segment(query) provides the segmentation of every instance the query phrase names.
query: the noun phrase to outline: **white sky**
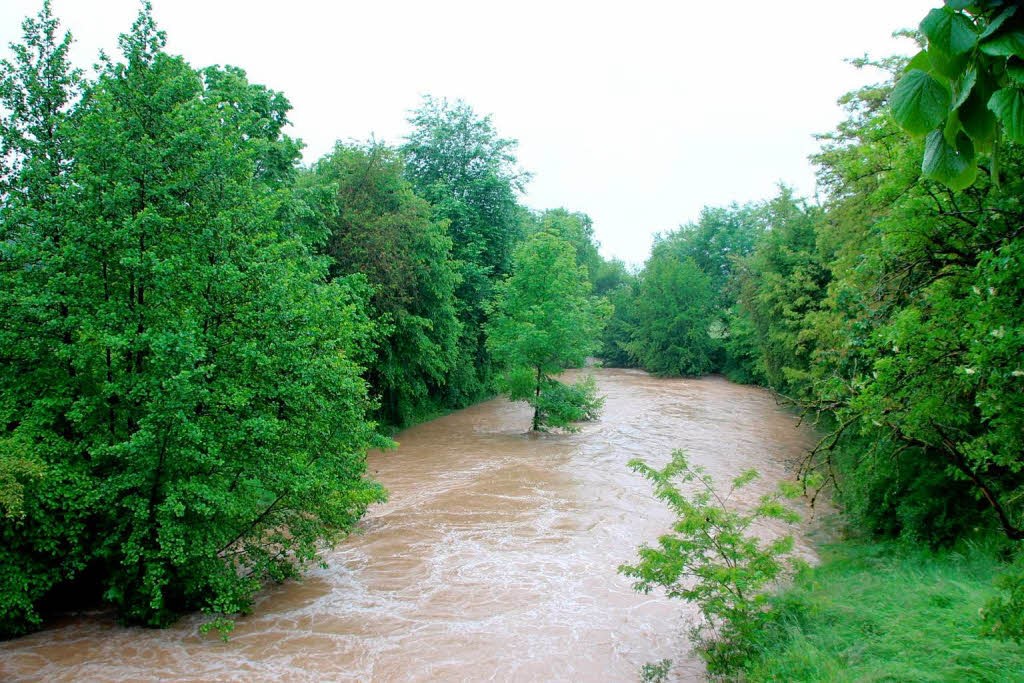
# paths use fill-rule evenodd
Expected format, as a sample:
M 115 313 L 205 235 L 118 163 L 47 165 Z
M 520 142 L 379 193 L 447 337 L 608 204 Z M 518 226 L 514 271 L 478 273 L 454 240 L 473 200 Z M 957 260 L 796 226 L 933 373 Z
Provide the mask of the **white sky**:
M 564 207 L 590 213 L 604 253 L 637 264 L 646 258 L 653 234 L 696 218 L 701 207 L 768 198 L 780 181 L 813 195 L 815 178 L 806 157 L 817 148 L 811 134 L 830 130 L 843 116 L 834 101 L 847 90 L 878 79 L 877 73 L 860 73 L 842 60 L 869 52 L 875 57 L 912 50 L 909 42 L 890 38 L 895 29 L 914 26 L 939 0 L 733 0 L 729 2 L 484 1 L 424 0 L 154 0 L 155 18 L 168 35 L 168 50 L 185 56 L 195 67 L 229 63 L 246 69 L 251 80 L 284 92 L 293 105 L 291 133 L 307 142 L 307 163 L 329 150 L 335 140 L 376 138 L 397 143 L 407 130 L 406 111 L 417 105 L 421 94 L 464 98 L 480 113 L 492 113 L 500 134 L 518 139 L 521 165 L 535 174 L 525 199 L 532 208 Z M 116 34 L 128 30 L 138 10 L 137 0 L 53 0 L 54 11 L 76 38 L 75 61 L 80 66 L 91 66 L 100 47 L 116 55 Z M 20 19 L 39 10 L 42 0 L 3 0 L 0 4 L 0 45 L 20 38 Z

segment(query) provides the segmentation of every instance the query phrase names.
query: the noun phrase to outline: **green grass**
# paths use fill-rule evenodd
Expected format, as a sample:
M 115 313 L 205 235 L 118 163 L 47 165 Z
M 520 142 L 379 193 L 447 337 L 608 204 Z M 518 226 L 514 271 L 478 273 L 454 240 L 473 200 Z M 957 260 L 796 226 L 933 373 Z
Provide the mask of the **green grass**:
M 798 576 L 792 587 L 774 598 L 775 622 L 755 646 L 760 656 L 747 664 L 744 676 L 751 681 L 1024 681 L 1024 646 L 981 635 L 979 610 L 994 593 L 993 579 L 1003 566 L 995 549 L 982 545 L 965 544 L 957 550 L 931 551 L 897 542 L 866 543 L 850 542 L 825 547 L 825 563 Z

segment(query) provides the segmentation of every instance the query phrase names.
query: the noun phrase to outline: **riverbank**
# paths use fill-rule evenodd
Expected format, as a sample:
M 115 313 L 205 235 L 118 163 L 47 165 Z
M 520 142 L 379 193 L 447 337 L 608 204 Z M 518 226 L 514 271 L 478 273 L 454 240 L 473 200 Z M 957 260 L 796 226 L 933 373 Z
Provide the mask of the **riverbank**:
M 951 549 L 932 550 L 902 542 L 851 540 L 823 547 L 821 564 L 798 575 L 792 586 L 771 598 L 773 623 L 750 648 L 756 654 L 743 670 L 743 677 L 752 681 L 846 681 L 879 680 L 922 681 L 1018 681 L 1024 679 L 1024 646 L 983 635 L 979 611 L 996 592 L 993 580 L 1006 567 L 999 542 L 964 542 Z
M 356 534 L 322 556 L 327 566 L 310 571 L 302 581 L 270 586 L 258 596 L 252 614 L 238 618 L 228 643 L 197 633 L 208 617 L 194 613 L 162 631 L 120 626 L 110 614 L 71 614 L 38 633 L 0 644 L 0 680 L 218 679 L 443 680 L 635 680 L 644 663 L 672 658 L 674 677 L 700 681 L 704 664 L 690 653 L 686 632 L 698 613 L 692 605 L 634 592 L 630 579 L 617 573 L 618 564 L 634 560 L 638 543 L 654 543 L 673 521 L 668 509 L 651 495 L 649 483 L 629 470 L 626 463 L 639 457 L 661 466 L 678 447 L 718 479 L 726 482 L 752 467 L 763 475 L 742 492 L 751 501 L 791 476 L 791 464 L 813 444 L 813 434 L 764 389 L 733 384 L 720 377 L 663 380 L 638 370 L 595 368 L 569 371 L 567 380 L 592 371 L 606 400 L 603 415 L 574 434 L 528 434 L 532 412 L 526 405 L 495 398 L 398 432 L 398 449 L 370 453 L 368 471 L 391 492 L 388 502 L 369 509 Z M 810 523 L 797 537 L 797 551 L 812 562 L 816 526 Z

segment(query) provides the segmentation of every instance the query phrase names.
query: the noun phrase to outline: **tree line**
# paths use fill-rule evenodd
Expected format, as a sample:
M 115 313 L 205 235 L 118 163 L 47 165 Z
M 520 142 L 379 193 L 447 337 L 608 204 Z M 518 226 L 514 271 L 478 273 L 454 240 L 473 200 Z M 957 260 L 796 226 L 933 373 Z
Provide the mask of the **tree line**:
M 1015 3 L 949 2 L 928 14 L 918 31 L 906 33 L 921 49 L 915 57 L 855 61 L 856 66 L 881 70 L 883 81 L 847 94 L 840 100 L 848 116 L 835 130 L 819 136 L 821 150 L 814 156 L 820 195 L 810 202 L 783 186 L 770 201 L 705 209 L 697 220 L 658 237 L 643 268 L 608 293 L 615 312 L 605 331 L 601 355 L 608 363 L 639 367 L 664 376 L 695 376 L 717 371 L 736 381 L 765 385 L 817 426 L 823 436 L 801 465 L 801 479 L 813 502 L 821 489 L 831 490 L 854 529 L 939 547 L 987 533 L 1002 538 L 1011 557 L 1024 539 L 1024 286 L 1024 78 L 1024 19 Z M 1024 572 L 1019 569 L 1002 581 L 1007 591 L 984 611 L 988 630 L 1020 638 L 1024 599 Z
M 408 119 L 412 130 L 402 144 L 342 143 L 309 167 L 300 165 L 301 142 L 285 134 L 290 104 L 283 94 L 251 82 L 237 66 L 196 68 L 165 50 L 166 41 L 145 1 L 136 22 L 119 40 L 121 59 L 102 56 L 94 78 L 69 63 L 70 35 L 62 32 L 47 0 L 0 69 L 0 636 L 13 636 L 38 627 L 46 610 L 84 601 L 111 604 L 126 622 L 162 627 L 187 610 L 226 615 L 247 612 L 260 585 L 292 577 L 353 528 L 368 506 L 385 498 L 385 489 L 365 476 L 367 449 L 389 447 L 391 430 L 476 401 L 516 384 L 526 366 L 537 383 L 527 395 L 537 408 L 533 427 L 567 426 L 598 408 L 592 386 L 564 387 L 550 375 L 584 358 L 609 310 L 596 293 L 612 288 L 625 269 L 599 257 L 589 217 L 560 210 L 533 212 L 520 202 L 529 175 L 518 166 L 515 144 L 464 102 L 426 97 Z M 523 329 L 540 323 L 591 331 L 589 337 L 537 340 L 530 349 L 515 347 Z M 551 286 L 568 306 L 543 322 L 532 318 L 550 310 Z M 546 289 L 531 288 L 534 275 L 544 277 Z

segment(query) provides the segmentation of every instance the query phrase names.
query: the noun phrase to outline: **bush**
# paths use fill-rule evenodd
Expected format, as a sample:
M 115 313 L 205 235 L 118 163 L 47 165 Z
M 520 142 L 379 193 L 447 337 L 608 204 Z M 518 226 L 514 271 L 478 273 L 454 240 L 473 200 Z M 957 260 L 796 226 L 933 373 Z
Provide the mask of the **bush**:
M 656 496 L 667 504 L 677 517 L 671 533 L 659 538 L 658 549 L 643 545 L 639 550 L 640 563 L 619 566 L 619 572 L 636 579 L 634 589 L 648 594 L 655 585 L 664 588 L 669 597 L 682 599 L 697 605 L 704 619 L 691 631 L 696 651 L 704 658 L 710 674 L 723 675 L 737 671 L 750 656 L 750 645 L 770 619 L 765 589 L 796 570 L 800 563 L 791 554 L 794 542 L 791 534 L 767 543 L 750 532 L 751 527 L 771 518 L 793 524 L 800 518 L 782 502 L 798 494 L 792 486 L 762 497 L 752 509 L 743 511 L 729 501 L 733 493 L 758 477 L 756 470 L 748 470 L 735 479 L 727 494 L 719 495 L 703 468 L 691 465 L 682 451 L 675 451 L 670 462 L 659 471 L 637 459 L 628 465 L 651 482 Z M 693 493 L 684 492 L 679 486 L 692 483 Z
M 539 395 L 526 401 L 538 411 L 540 431 L 545 431 L 549 428 L 560 428 L 566 431 L 575 432 L 579 430 L 573 423 L 592 420 L 597 418 L 604 404 L 604 397 L 597 396 L 596 382 L 592 374 L 573 384 L 566 384 L 550 378 L 544 389 Z

